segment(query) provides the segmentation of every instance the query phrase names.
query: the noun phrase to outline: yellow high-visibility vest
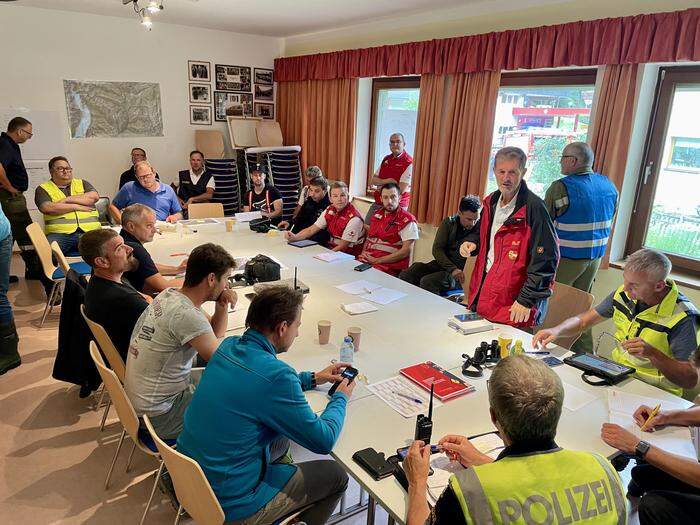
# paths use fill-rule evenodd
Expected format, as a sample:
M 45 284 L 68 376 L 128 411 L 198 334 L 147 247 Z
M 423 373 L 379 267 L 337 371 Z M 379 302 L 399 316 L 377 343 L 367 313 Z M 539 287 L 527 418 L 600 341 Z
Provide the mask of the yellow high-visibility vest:
M 73 211 L 57 215 L 43 214 L 46 234 L 54 233 L 65 234 L 70 234 L 75 232 L 79 227 L 84 231 L 88 231 L 100 228 L 99 215 L 95 209 L 91 211 Z M 40 187 L 46 191 L 53 202 L 58 202 L 66 197 L 62 190 L 51 180 L 40 185 Z M 73 178 L 71 184 L 70 195 L 80 195 L 85 193 L 82 179 Z
M 613 297 L 613 319 L 616 328 L 615 337 L 620 341 L 639 337 L 668 357 L 674 358 L 670 347 L 669 336 L 672 328 L 689 315 L 696 316 L 697 312 L 694 306 L 684 295 L 680 293 L 674 281 L 668 278 L 667 284 L 671 289 L 659 304 L 633 315 L 636 304 L 624 291 L 624 286 L 620 286 L 616 291 Z M 612 358 L 621 364 L 633 367 L 637 370 L 635 376 L 641 380 L 679 396 L 683 394 L 683 389 L 672 383 L 655 368 L 648 359 L 638 358 L 621 349 L 619 345 L 612 351 Z M 700 342 L 700 332 L 696 331 L 696 342 Z
M 467 524 L 485 525 L 500 524 L 519 525 L 542 524 L 567 524 L 626 525 L 627 513 L 623 487 L 618 474 L 606 459 L 596 454 L 558 449 L 550 451 L 536 452 L 531 454 L 505 457 L 495 462 L 459 471 L 450 477 L 450 486 L 459 502 Z

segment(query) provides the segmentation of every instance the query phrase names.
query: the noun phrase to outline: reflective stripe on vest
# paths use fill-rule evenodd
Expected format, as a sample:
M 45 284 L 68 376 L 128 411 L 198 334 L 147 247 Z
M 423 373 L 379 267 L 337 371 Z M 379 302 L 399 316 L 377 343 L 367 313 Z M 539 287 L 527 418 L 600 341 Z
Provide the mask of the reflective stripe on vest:
M 646 342 L 670 358 L 674 358 L 668 338 L 673 327 L 689 315 L 697 318 L 698 313 L 694 306 L 679 292 L 675 282 L 668 278 L 669 291 L 659 305 L 652 306 L 643 311 L 633 315 L 636 305 L 636 301 L 630 299 L 624 291 L 624 286 L 620 286 L 616 291 L 613 297 L 613 319 L 616 329 L 615 336 L 618 341 L 640 337 Z M 683 394 L 683 389 L 672 383 L 647 359 L 638 358 L 631 355 L 617 346 L 612 353 L 612 359 L 624 365 L 634 367 L 637 371 L 635 376 L 641 380 L 679 396 Z M 700 343 L 700 332 L 697 332 L 697 342 Z
M 89 211 L 73 211 L 62 214 L 56 215 L 43 214 L 46 234 L 56 233 L 61 234 L 70 234 L 76 232 L 79 226 L 81 230 L 86 231 L 94 230 L 101 227 L 97 210 Z M 40 185 L 41 188 L 45 190 L 53 202 L 57 202 L 67 197 L 60 188 L 51 180 Z M 74 179 L 71 180 L 70 195 L 81 195 L 85 193 L 82 179 Z
M 450 477 L 450 486 L 460 504 L 467 524 L 511 524 L 524 525 L 537 524 L 594 523 L 604 525 L 623 524 L 627 523 L 627 512 L 623 488 L 619 477 L 607 460 L 596 454 L 555 449 L 551 451 L 507 457 L 495 462 L 459 471 Z
M 569 175 L 559 180 L 565 186 L 568 195 L 567 202 L 568 207 L 565 213 L 555 219 L 554 223 L 559 239 L 561 257 L 573 259 L 595 259 L 604 256 L 610 233 L 617 199 L 617 191 L 607 178 L 597 173 Z M 556 206 L 561 208 L 564 203 L 557 201 Z

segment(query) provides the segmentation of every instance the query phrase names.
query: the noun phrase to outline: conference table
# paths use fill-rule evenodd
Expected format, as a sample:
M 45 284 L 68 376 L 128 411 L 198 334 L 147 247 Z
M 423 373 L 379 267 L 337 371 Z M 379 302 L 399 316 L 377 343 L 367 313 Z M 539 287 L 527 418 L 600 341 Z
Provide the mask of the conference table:
M 145 246 L 156 262 L 175 265 L 196 246 L 208 242 L 219 244 L 237 258 L 268 255 L 282 264 L 281 278 L 292 278 L 296 267 L 298 279 L 311 289 L 304 302 L 299 336 L 289 350 L 277 356 L 299 371 L 318 371 L 338 359 L 340 346 L 349 327 L 362 327 L 360 350 L 355 352 L 353 364 L 370 384 L 397 376 L 401 368 L 430 360 L 461 378 L 462 353 L 472 354 L 482 341 L 490 341 L 503 335 L 522 340 L 524 348 L 530 349 L 532 335 L 512 327 L 497 325 L 492 331 L 464 336 L 447 326 L 447 322 L 453 315 L 464 312 L 464 306 L 435 295 L 374 269 L 360 273 L 353 270 L 359 262 L 350 260 L 328 263 L 313 257 L 329 251 L 318 245 L 301 248 L 288 246 L 281 231 L 264 234 L 252 232 L 247 223 L 236 223 L 231 232 L 227 232 L 223 219 L 205 224 L 178 225 L 176 231 L 162 233 Z M 392 476 L 376 482 L 351 458 L 356 451 L 370 447 L 389 456 L 412 441 L 416 418 L 405 418 L 368 390 L 363 381 L 358 383 L 348 404 L 345 425 L 331 454 L 369 495 L 367 523 L 374 523 L 374 502 L 378 503 L 389 513 L 389 521 L 404 522 L 407 505 L 407 493 Z M 607 387 L 593 387 L 583 382 L 577 369 L 563 365 L 555 368 L 571 396 L 584 390 L 596 398 L 578 409 L 563 408 L 556 441 L 560 447 L 595 452 L 607 457 L 617 453 L 600 439 L 601 424 L 608 421 Z M 490 418 L 486 382 L 490 374 L 488 368 L 482 378 L 463 378 L 477 389 L 473 392 L 444 402 L 433 414 L 433 443 L 447 433 L 474 435 L 495 430 Z M 340 309 L 341 304 L 363 301 L 359 296 L 346 293 L 335 287 L 361 279 L 405 293 L 405 297 L 386 305 L 377 305 L 378 311 L 353 316 Z M 686 406 L 691 403 L 635 379 L 628 379 L 615 387 L 624 391 Z M 241 334 L 249 300 L 245 296 L 253 287 L 237 289 L 238 303 L 230 316 L 227 336 Z M 328 403 L 327 384 L 306 393 L 309 404 L 319 414 Z M 319 320 L 332 321 L 329 344 L 319 345 L 317 326 Z M 567 350 L 554 347 L 551 355 L 564 356 Z M 213 311 L 213 304 L 208 304 L 204 310 Z

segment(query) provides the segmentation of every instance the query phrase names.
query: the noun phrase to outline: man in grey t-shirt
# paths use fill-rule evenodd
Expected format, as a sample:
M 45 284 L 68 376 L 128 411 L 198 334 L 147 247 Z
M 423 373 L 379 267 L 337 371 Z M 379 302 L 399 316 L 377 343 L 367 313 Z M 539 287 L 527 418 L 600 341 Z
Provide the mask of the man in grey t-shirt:
M 169 288 L 159 294 L 138 319 L 133 332 L 126 364 L 125 390 L 139 416 L 148 414 L 157 433 L 162 439 L 176 439 L 182 429 L 184 413 L 194 390 L 194 383 L 191 376 L 192 362 L 196 354 L 208 361 L 218 346 L 218 339 L 224 336 L 227 327 L 228 311 L 234 307 L 238 296 L 228 288 L 228 278 L 235 265 L 233 258 L 220 246 L 209 243 L 196 247 L 188 258 L 184 284 L 181 290 Z M 201 305 L 208 301 L 216 301 L 215 311 L 210 319 L 201 309 Z

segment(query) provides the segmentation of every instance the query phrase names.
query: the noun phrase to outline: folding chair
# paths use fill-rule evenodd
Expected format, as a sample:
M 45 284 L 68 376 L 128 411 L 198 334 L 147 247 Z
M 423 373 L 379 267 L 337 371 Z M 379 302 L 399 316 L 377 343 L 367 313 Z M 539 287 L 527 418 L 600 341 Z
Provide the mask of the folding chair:
M 209 203 L 193 203 L 188 206 L 188 219 L 195 219 L 215 217 L 224 217 L 224 208 L 222 203 L 216 202 Z

